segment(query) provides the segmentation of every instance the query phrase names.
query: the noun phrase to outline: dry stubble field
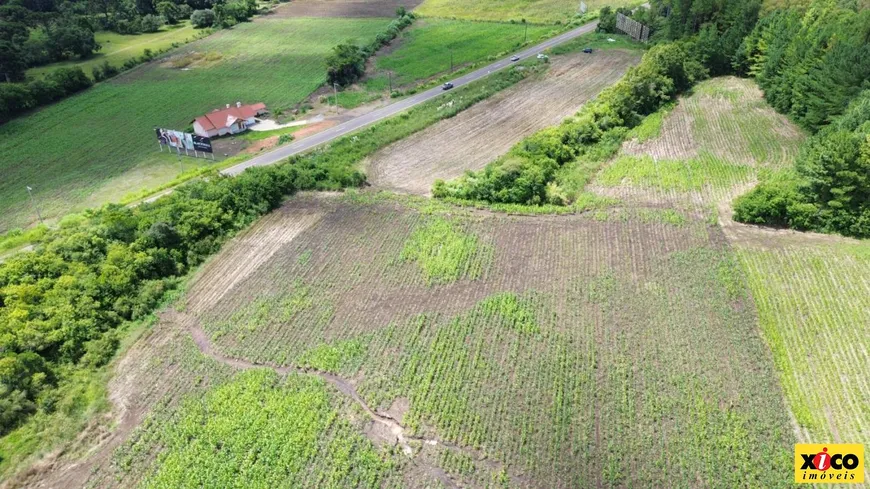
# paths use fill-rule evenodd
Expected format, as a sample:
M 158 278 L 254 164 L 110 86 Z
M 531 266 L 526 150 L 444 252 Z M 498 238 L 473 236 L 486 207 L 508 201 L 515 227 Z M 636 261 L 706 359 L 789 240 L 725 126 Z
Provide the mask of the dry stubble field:
M 509 150 L 517 141 L 539 130 L 555 124 L 575 113 L 585 103 L 622 76 L 627 69 L 639 61 L 641 53 L 618 50 L 603 50 L 590 55 L 580 53 L 551 58 L 552 66 L 541 80 L 528 80 L 485 101 L 457 115 L 379 151 L 367 163 L 369 180 L 376 187 L 402 192 L 427 195 L 436 179 L 452 179 L 467 170 L 478 170 Z

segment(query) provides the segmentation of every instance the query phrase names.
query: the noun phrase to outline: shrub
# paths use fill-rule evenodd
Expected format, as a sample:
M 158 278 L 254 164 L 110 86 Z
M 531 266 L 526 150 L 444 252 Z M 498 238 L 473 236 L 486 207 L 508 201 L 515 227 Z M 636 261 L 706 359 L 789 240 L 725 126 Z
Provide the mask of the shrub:
M 157 32 L 163 26 L 166 21 L 166 19 L 158 15 L 149 14 L 142 17 L 141 22 L 142 31 L 148 33 Z
M 118 74 L 119 72 L 118 68 L 114 67 L 107 60 L 102 64 L 97 66 L 92 69 L 92 73 L 94 80 L 98 81 L 102 81 L 112 77 Z
M 215 20 L 215 14 L 213 10 L 209 9 L 205 9 L 201 10 L 195 10 L 191 15 L 191 22 L 195 28 L 205 28 L 210 27 L 214 24 Z
M 335 84 L 342 86 L 346 86 L 352 84 L 364 74 L 365 68 L 365 57 L 360 48 L 355 45 L 347 43 L 336 46 L 326 60 L 327 66 L 327 81 L 330 85 Z

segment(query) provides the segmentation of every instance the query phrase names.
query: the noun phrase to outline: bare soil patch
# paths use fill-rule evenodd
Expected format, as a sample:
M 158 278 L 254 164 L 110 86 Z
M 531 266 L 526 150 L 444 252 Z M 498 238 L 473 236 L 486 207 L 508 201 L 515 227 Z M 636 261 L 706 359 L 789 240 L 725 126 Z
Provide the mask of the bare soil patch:
M 607 50 L 592 55 L 578 54 L 552 58 L 553 65 L 543 80 L 527 80 L 419 133 L 391 145 L 374 155 L 368 163 L 369 180 L 374 186 L 401 192 L 427 195 L 436 179 L 449 179 L 459 176 L 466 170 L 477 170 L 507 151 L 522 138 L 554 124 L 573 114 L 587 101 L 616 80 L 631 66 L 639 60 L 639 54 L 617 50 Z
M 217 304 L 226 292 L 253 273 L 275 253 L 298 235 L 323 217 L 324 210 L 314 206 L 299 205 L 291 209 L 286 207 L 281 208 L 262 219 L 241 235 L 232 240 L 224 249 L 219 257 L 208 263 L 192 285 L 192 292 L 188 299 L 188 304 L 193 311 L 207 310 Z
M 403 6 L 409 10 L 418 6 L 423 0 L 294 0 L 274 10 L 270 17 L 339 17 L 352 18 L 375 17 L 393 17 L 397 8 Z

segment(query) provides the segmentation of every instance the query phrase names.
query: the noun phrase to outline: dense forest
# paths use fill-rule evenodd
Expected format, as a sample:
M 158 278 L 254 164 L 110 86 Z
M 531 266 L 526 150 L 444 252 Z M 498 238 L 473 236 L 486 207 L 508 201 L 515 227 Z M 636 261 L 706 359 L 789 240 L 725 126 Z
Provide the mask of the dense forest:
M 849 0 L 814 0 L 797 7 L 762 12 L 761 0 L 652 0 L 649 8 L 612 10 L 602 9 L 599 29 L 614 32 L 617 11 L 651 27 L 653 47 L 624 78 L 560 126 L 542 131 L 517 144 L 509 153 L 478 172 L 471 172 L 452 182 L 437 182 L 432 192 L 436 197 L 503 204 L 564 205 L 573 202 L 597 169 L 617 151 L 626 130 L 704 77 L 731 74 L 754 77 L 770 104 L 815 135 L 806 143 L 793 172 L 771 175 L 759 187 L 737 201 L 735 217 L 740 221 L 838 233 L 861 237 L 870 237 L 870 151 L 867 95 L 859 95 L 870 87 L 870 11 Z M 680 49 L 682 63 L 666 62 L 665 49 Z

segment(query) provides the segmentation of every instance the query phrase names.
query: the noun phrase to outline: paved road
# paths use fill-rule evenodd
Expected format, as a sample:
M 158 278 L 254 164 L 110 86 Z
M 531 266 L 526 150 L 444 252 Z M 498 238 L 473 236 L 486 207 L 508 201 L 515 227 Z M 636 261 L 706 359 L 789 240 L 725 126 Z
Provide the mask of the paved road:
M 270 165 L 335 139 L 392 116 L 402 111 L 446 93 L 438 86 L 355 118 L 311 136 L 262 154 L 251 159 L 221 171 L 227 175 L 237 175 L 249 167 Z M 592 31 L 597 27 L 597 20 L 564 33 L 516 54 L 523 59 L 535 56 L 543 51 Z M 514 64 L 507 57 L 452 81 L 457 88 L 483 78 L 492 73 Z

